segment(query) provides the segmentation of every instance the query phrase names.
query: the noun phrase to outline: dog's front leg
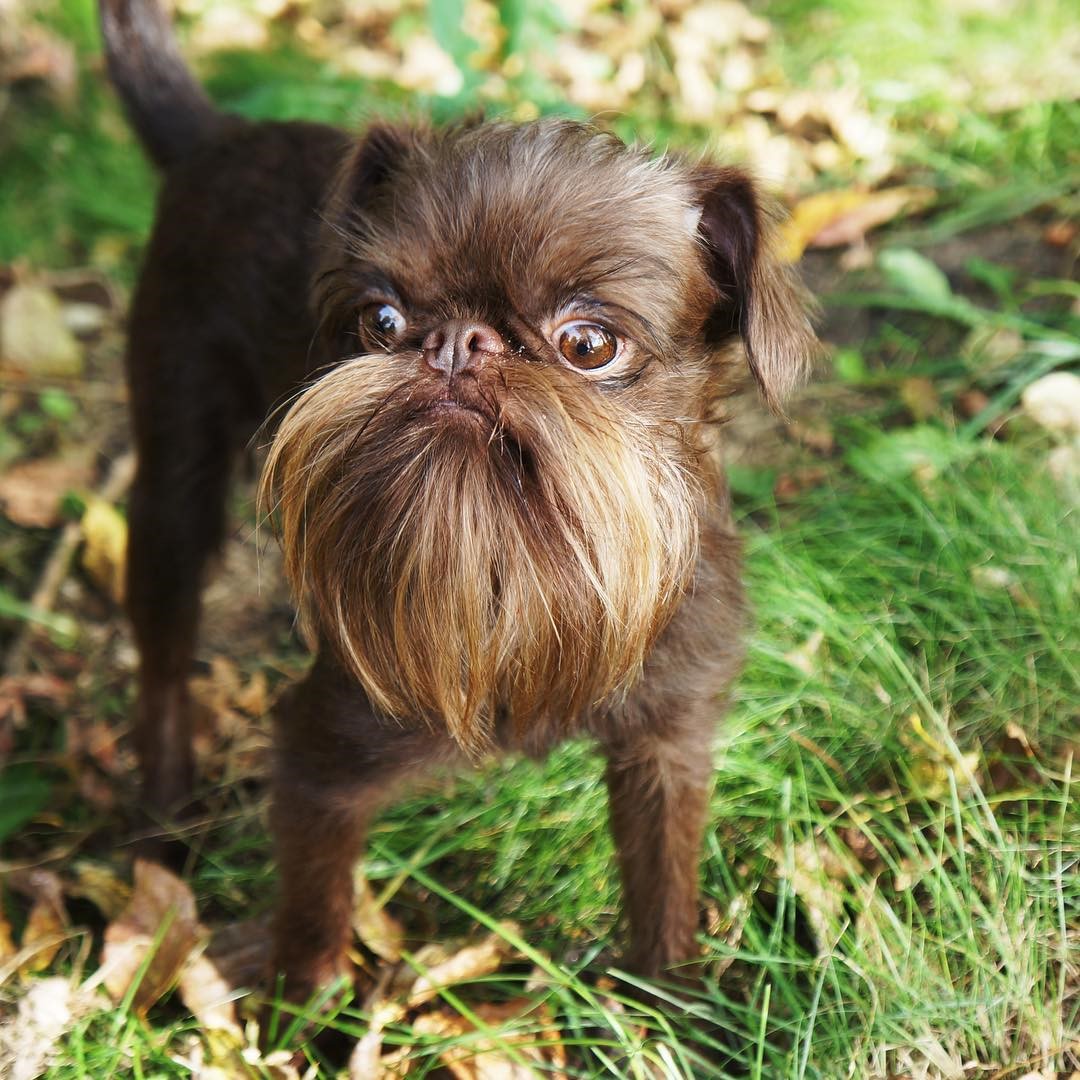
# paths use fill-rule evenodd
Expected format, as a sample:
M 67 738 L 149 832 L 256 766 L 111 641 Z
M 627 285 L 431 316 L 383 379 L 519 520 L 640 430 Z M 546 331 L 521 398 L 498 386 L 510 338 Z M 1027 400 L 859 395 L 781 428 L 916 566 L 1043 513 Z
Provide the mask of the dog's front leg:
M 711 742 L 713 727 L 712 720 L 670 725 L 662 734 L 641 734 L 608 742 L 606 779 L 609 793 L 611 827 L 616 845 L 623 887 L 624 907 L 630 930 L 630 946 L 625 961 L 628 968 L 649 978 L 662 974 L 671 966 L 691 960 L 698 954 L 695 938 L 698 925 L 698 875 L 701 844 L 711 787 L 712 765 Z
M 273 969 L 284 976 L 286 998 L 299 1003 L 347 971 L 346 953 L 352 937 L 353 867 L 359 857 L 370 820 L 402 780 L 435 759 L 446 761 L 455 756 L 446 738 L 426 727 L 411 728 L 374 715 L 362 689 L 330 661 L 319 658 L 305 680 L 297 686 L 278 709 L 276 753 L 271 822 L 276 844 L 280 894 L 274 926 Z

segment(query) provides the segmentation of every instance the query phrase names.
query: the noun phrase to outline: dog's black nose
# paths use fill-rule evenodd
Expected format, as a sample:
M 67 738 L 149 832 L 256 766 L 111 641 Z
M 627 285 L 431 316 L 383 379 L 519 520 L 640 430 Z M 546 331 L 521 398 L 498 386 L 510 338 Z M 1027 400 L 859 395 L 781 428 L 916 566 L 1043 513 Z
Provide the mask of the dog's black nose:
M 449 376 L 478 368 L 488 357 L 502 353 L 506 348 L 502 338 L 494 329 L 480 322 L 465 320 L 451 320 L 428 334 L 423 342 L 424 360 L 432 369 L 443 372 Z

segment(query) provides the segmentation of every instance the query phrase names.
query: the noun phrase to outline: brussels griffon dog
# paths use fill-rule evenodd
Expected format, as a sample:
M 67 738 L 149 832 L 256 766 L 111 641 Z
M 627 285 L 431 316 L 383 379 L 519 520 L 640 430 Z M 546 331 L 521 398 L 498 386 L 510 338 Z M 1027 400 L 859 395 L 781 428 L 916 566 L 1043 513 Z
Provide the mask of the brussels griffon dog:
M 374 125 L 359 139 L 312 123 L 252 123 L 217 112 L 185 70 L 165 18 L 152 0 L 102 0 L 108 68 L 136 131 L 165 178 L 131 317 L 128 365 L 138 466 L 131 498 L 127 602 L 140 656 L 136 729 L 147 804 L 162 813 L 189 795 L 193 777 L 188 689 L 204 569 L 223 536 L 227 485 L 235 458 L 264 423 L 273 436 L 261 489 L 278 522 L 290 583 L 318 650 L 312 670 L 277 709 L 272 821 L 280 876 L 273 963 L 297 998 L 344 972 L 350 929 L 352 867 L 373 814 L 399 783 L 427 766 L 504 750 L 539 755 L 569 736 L 589 736 L 602 748 L 630 936 L 627 965 L 650 977 L 695 955 L 697 872 L 712 766 L 711 737 L 740 658 L 744 615 L 739 564 L 721 458 L 718 404 L 749 370 L 773 409 L 805 373 L 816 344 L 800 286 L 770 252 L 770 221 L 750 178 L 739 170 L 646 153 L 580 122 L 468 123 L 446 129 Z

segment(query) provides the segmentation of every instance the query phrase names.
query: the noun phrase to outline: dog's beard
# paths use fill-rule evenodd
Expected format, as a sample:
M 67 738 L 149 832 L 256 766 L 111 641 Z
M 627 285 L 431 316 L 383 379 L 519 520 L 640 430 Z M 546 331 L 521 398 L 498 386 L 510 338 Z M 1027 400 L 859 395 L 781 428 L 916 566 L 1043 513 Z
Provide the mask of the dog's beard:
M 504 711 L 519 731 L 534 718 L 571 718 L 626 691 L 639 674 L 650 646 L 670 619 L 691 578 L 696 555 L 699 496 L 693 456 L 674 434 L 637 418 L 568 371 L 519 362 L 481 375 L 469 388 L 479 413 L 445 401 L 446 385 L 416 375 L 415 358 L 376 356 L 348 360 L 305 391 L 288 410 L 272 445 L 263 480 L 264 505 L 276 503 L 287 572 L 305 617 L 363 685 L 373 704 L 390 715 L 444 722 L 452 738 L 471 755 L 489 746 L 494 720 Z

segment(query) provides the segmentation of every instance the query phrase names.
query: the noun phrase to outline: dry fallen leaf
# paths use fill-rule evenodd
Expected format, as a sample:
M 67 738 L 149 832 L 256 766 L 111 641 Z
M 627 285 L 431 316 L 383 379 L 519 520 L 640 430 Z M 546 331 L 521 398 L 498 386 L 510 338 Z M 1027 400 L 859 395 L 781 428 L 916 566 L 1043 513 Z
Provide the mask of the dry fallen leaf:
M 830 476 L 829 470 L 822 466 L 810 466 L 779 474 L 774 485 L 774 496 L 777 501 L 791 500 L 801 493 L 821 486 L 827 482 Z
M 824 641 L 824 633 L 820 630 L 815 630 L 803 644 L 785 654 L 784 659 L 791 665 L 808 677 L 812 677 L 820 668 L 818 654 L 821 646 Z
M 229 924 L 215 929 L 205 954 L 212 960 L 220 976 L 234 988 L 252 986 L 264 976 L 269 962 L 271 949 L 270 922 L 269 916 Z
M 1080 376 L 1068 371 L 1056 371 L 1033 382 L 1023 391 L 1021 399 L 1024 410 L 1037 424 L 1047 430 L 1070 435 L 1080 434 Z
M 835 448 L 835 439 L 832 429 L 823 424 L 792 421 L 788 427 L 788 434 L 802 445 L 818 453 L 826 456 L 831 454 Z
M 858 244 L 869 231 L 891 221 L 900 215 L 923 209 L 931 203 L 936 195 L 933 189 L 918 187 L 897 187 L 873 192 L 861 203 L 830 221 L 812 238 L 811 246 L 821 248 Z
M 1080 233 L 1080 223 L 1066 219 L 1057 219 L 1046 226 L 1043 235 L 1043 240 L 1050 246 L 1061 248 L 1067 247 L 1075 241 Z
M 49 289 L 30 284 L 17 284 L 0 299 L 0 367 L 39 377 L 71 377 L 81 375 L 83 368 L 83 351 L 79 343 L 66 325 L 61 304 Z
M 69 895 L 89 900 L 109 920 L 115 919 L 131 901 L 131 888 L 108 866 L 86 860 L 81 860 L 74 865 L 75 881 L 66 889 Z
M 23 933 L 21 944 L 22 951 L 33 950 L 20 966 L 20 974 L 24 976 L 46 969 L 55 957 L 63 941 L 69 921 L 63 898 L 63 887 L 59 876 L 54 872 L 42 869 L 36 869 L 27 872 L 22 879 L 22 888 L 32 896 L 32 904 Z
M 398 1022 L 405 1016 L 406 1008 L 398 1002 L 382 1002 L 373 1008 L 368 1031 L 356 1044 L 350 1056 L 348 1067 L 348 1080 L 384 1080 L 385 1077 L 398 1074 L 387 1068 L 387 1063 L 382 1056 L 383 1032 L 388 1024 Z
M 55 1058 L 60 1040 L 78 1019 L 100 1005 L 106 1005 L 94 993 L 76 988 L 65 978 L 53 977 L 34 981 L 20 1001 L 16 1013 L 0 1026 L 0 1074 L 8 1080 L 32 1080 L 41 1075 Z
M 10 718 L 15 727 L 23 727 L 26 721 L 26 700 L 35 698 L 49 701 L 58 705 L 63 705 L 71 695 L 72 689 L 69 683 L 55 675 L 46 673 L 33 673 L 24 675 L 15 675 L 0 677 L 0 720 Z
M 60 507 L 63 496 L 70 491 L 86 488 L 93 482 L 94 470 L 92 458 L 83 451 L 65 456 L 33 459 L 16 463 L 0 475 L 0 504 L 6 516 L 17 525 L 29 528 L 51 528 L 61 521 Z
M 267 679 L 264 671 L 260 669 L 254 673 L 246 684 L 238 688 L 233 696 L 233 702 L 240 711 L 253 718 L 259 718 L 266 714 L 269 708 L 269 695 Z
M 93 495 L 87 501 L 81 524 L 84 542 L 82 561 L 87 573 L 97 586 L 118 605 L 123 603 L 125 573 L 125 558 L 127 539 L 127 522 L 112 503 Z
M 1060 446 L 1051 451 L 1047 458 L 1047 470 L 1054 481 L 1061 496 L 1066 503 L 1074 507 L 1080 507 L 1080 438 L 1076 438 L 1072 443 Z
M 779 875 L 789 881 L 793 892 L 801 901 L 819 949 L 824 949 L 835 936 L 836 929 L 843 917 L 845 892 L 838 882 L 847 883 L 849 879 L 848 871 L 840 857 L 823 841 L 808 838 L 789 849 L 777 846 L 772 853 Z
M 539 1074 L 559 1078 L 565 1077 L 566 1057 L 559 1033 L 546 1006 L 538 1006 L 530 999 L 522 998 L 499 1004 L 479 1004 L 473 1011 L 482 1024 L 497 1029 L 513 1021 L 529 1020 L 536 1031 L 501 1033 L 497 1036 L 473 1036 L 443 1052 L 439 1059 L 457 1080 L 530 1080 Z M 424 1034 L 454 1038 L 472 1035 L 477 1029 L 470 1020 L 448 1010 L 439 1010 L 420 1015 L 414 1023 L 414 1030 Z
M 133 895 L 129 904 L 117 919 L 106 928 L 102 964 L 98 974 L 114 1001 L 122 1000 L 135 983 L 133 1006 L 142 1015 L 175 984 L 184 966 L 205 935 L 197 920 L 194 899 L 190 890 L 178 877 L 159 865 L 144 859 L 135 862 Z
M 2 880 L 0 880 L 0 967 L 6 964 L 17 952 L 11 925 L 4 912 L 4 895 L 2 885 Z
M 400 923 L 387 913 L 384 906 L 379 905 L 363 872 L 362 866 L 358 866 L 354 874 L 354 892 L 353 929 L 362 943 L 378 957 L 394 964 L 401 958 L 404 935 L 404 930 Z
M 920 795 L 928 799 L 942 798 L 950 791 L 950 776 L 960 792 L 964 794 L 978 783 L 978 769 L 982 755 L 977 751 L 961 752 L 950 743 L 943 743 L 927 730 L 917 712 L 907 717 L 909 731 L 901 731 L 901 739 L 910 752 L 908 764 L 912 779 Z
M 911 377 L 901 380 L 899 388 L 899 397 L 915 420 L 921 422 L 936 414 L 940 408 L 940 400 L 936 386 L 931 379 L 924 377 Z
M 439 989 L 461 982 L 476 979 L 494 972 L 500 967 L 503 960 L 512 952 L 512 948 L 502 936 L 493 932 L 480 944 L 464 947 L 440 963 L 430 967 L 414 981 L 407 1001 L 411 1008 L 427 1002 L 437 996 Z
M 203 953 L 187 963 L 179 977 L 178 990 L 181 998 L 203 1029 L 218 1029 L 232 1032 L 239 1036 L 242 1032 L 235 1011 L 236 990 L 222 973 L 212 958 Z
M 779 255 L 787 261 L 795 263 L 807 247 L 826 248 L 860 243 L 869 231 L 894 219 L 903 212 L 924 207 L 934 198 L 933 189 L 914 187 L 899 187 L 874 191 L 842 189 L 823 192 L 809 196 L 796 204 L 789 219 L 781 226 Z

